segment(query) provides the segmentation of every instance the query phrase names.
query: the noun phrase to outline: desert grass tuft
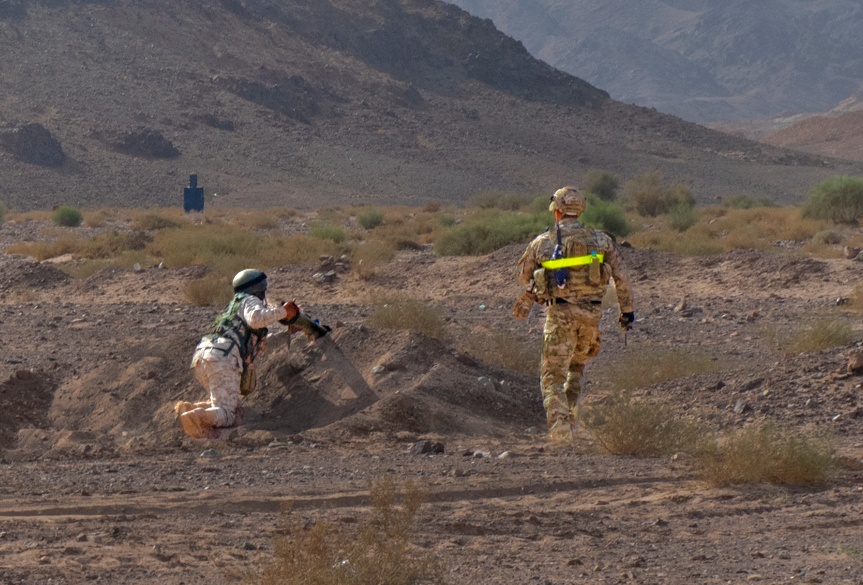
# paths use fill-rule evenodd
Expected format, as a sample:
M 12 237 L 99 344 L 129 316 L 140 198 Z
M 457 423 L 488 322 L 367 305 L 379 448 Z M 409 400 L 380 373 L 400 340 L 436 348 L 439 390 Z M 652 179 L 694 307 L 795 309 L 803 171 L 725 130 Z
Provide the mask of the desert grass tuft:
M 848 320 L 840 316 L 828 315 L 808 323 L 799 324 L 788 330 L 781 330 L 775 327 L 769 327 L 764 330 L 764 336 L 768 343 L 786 355 L 793 355 L 803 353 L 812 353 L 847 345 L 856 340 L 857 336 Z
M 373 240 L 358 245 L 354 247 L 351 253 L 351 257 L 354 275 L 363 280 L 368 280 L 375 277 L 381 268 L 390 262 L 395 258 L 396 253 L 393 243 L 380 240 Z
M 456 346 L 459 350 L 483 362 L 530 374 L 538 374 L 541 349 L 539 338 L 534 338 L 528 343 L 509 333 L 494 331 L 483 331 L 479 334 L 473 331 L 470 335 L 459 336 Z
M 628 393 L 617 393 L 606 400 L 584 407 L 583 419 L 586 427 L 602 447 L 612 454 L 635 456 L 659 456 L 668 455 L 679 451 L 696 452 L 703 433 L 694 423 L 681 418 L 668 407 L 655 402 L 632 398 Z
M 139 230 L 159 230 L 169 228 L 175 228 L 179 226 L 179 223 L 159 213 L 153 212 L 146 212 L 136 218 L 134 224 L 135 228 Z
M 603 379 L 612 387 L 619 390 L 630 390 L 690 376 L 723 370 L 723 364 L 707 355 L 696 352 L 681 352 L 655 345 L 642 344 L 635 347 L 631 347 L 611 365 L 597 365 L 597 377 Z
M 778 485 L 815 486 L 825 484 L 833 467 L 833 449 L 828 440 L 801 435 L 796 431 L 785 431 L 768 424 L 746 428 L 703 450 L 699 455 L 701 477 L 711 485 L 770 483 Z
M 246 582 L 261 585 L 410 585 L 442 583 L 442 564 L 426 550 L 421 550 L 411 543 L 418 513 L 425 497 L 424 492 L 414 483 L 406 481 L 400 493 L 393 479 L 385 477 L 370 486 L 371 514 L 357 524 L 337 524 L 318 519 L 308 523 L 288 512 L 284 517 L 284 527 L 280 529 L 281 535 L 275 542 L 273 559 L 263 566 L 260 574 L 248 577 Z
M 414 298 L 398 297 L 397 298 L 381 299 L 375 303 L 375 307 L 368 319 L 369 324 L 375 327 L 387 329 L 405 330 L 419 332 L 434 338 L 445 339 L 447 332 L 447 327 L 440 310 L 425 302 Z
M 214 306 L 219 307 L 227 305 L 233 296 L 233 292 L 227 279 L 217 274 L 210 274 L 198 279 L 193 280 L 187 283 L 184 288 L 184 294 L 189 303 L 195 306 Z

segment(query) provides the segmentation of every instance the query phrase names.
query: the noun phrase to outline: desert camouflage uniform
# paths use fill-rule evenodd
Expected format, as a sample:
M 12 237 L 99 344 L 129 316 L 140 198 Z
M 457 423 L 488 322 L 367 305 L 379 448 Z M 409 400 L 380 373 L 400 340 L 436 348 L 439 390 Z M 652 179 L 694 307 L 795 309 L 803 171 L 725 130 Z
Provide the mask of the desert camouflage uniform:
M 549 428 L 553 437 L 558 427 L 568 434 L 571 423 L 576 420 L 578 400 L 585 363 L 600 351 L 599 323 L 601 316 L 601 304 L 610 278 L 614 279 L 621 312 L 633 312 L 633 298 L 630 283 L 625 271 L 620 253 L 610 236 L 600 231 L 584 226 L 575 217 L 567 216 L 559 221 L 566 257 L 584 256 L 594 252 L 604 255 L 603 261 L 591 279 L 589 265 L 569 268 L 569 278 L 564 288 L 558 288 L 547 270 L 545 275 L 547 293 L 539 296 L 548 306 L 543 339 L 541 374 L 541 387 Z M 557 240 L 556 229 L 540 235 L 532 241 L 518 263 L 518 281 L 529 288 L 534 285 L 534 272 L 551 256 Z
M 237 335 L 232 331 L 214 339 L 205 336 L 197 346 L 190 365 L 195 371 L 195 377 L 209 393 L 209 400 L 193 404 L 185 403 L 189 407 L 178 407 L 181 409 L 202 408 L 206 410 L 212 427 L 228 427 L 235 423 L 237 409 L 240 399 L 240 385 L 243 368 L 243 362 L 238 344 L 240 341 Z M 266 328 L 286 317 L 286 309 L 281 306 L 268 306 L 257 297 L 250 295 L 243 299 L 237 313 L 251 329 L 258 330 Z M 252 349 L 251 356 L 264 348 L 259 345 Z

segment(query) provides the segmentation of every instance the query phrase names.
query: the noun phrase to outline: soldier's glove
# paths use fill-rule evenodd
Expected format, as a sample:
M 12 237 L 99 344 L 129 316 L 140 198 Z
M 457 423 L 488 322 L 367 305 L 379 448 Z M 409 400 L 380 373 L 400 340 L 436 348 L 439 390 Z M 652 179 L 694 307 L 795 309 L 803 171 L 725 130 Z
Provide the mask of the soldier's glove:
M 516 319 L 523 320 L 527 318 L 533 305 L 537 300 L 536 294 L 531 291 L 525 291 L 514 304 L 513 309 L 513 314 Z
M 300 314 L 300 310 L 294 301 L 284 302 L 282 306 L 286 309 L 286 317 L 278 321 L 284 325 L 290 325 L 296 321 Z
M 631 329 L 635 321 L 635 317 L 634 312 L 623 312 L 620 316 L 618 321 L 622 330 L 627 331 Z

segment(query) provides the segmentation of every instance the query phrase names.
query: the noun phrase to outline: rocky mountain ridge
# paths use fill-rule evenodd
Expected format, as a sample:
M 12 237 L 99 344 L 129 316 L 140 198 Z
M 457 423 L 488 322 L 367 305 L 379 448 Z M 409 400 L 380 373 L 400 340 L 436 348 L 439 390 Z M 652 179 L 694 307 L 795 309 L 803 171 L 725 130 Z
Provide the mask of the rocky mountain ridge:
M 504 32 L 523 41 L 531 53 L 559 68 L 607 90 L 614 99 L 648 106 L 700 123 L 753 120 L 784 117 L 807 112 L 826 112 L 858 90 L 863 73 L 858 31 L 863 21 L 861 5 L 849 0 L 804 2 L 793 0 L 737 1 L 705 0 L 682 2 L 675 0 L 650 0 L 643 2 L 583 0 L 562 3 L 551 0 L 451 0 L 474 15 L 489 18 Z
M 589 168 L 605 168 L 626 179 L 640 172 L 659 170 L 667 180 L 688 183 L 702 202 L 745 191 L 787 202 L 799 202 L 814 182 L 858 168 L 845 162 L 791 152 L 716 132 L 658 112 L 612 101 L 606 92 L 533 58 L 520 43 L 454 6 L 434 0 L 331 1 L 218 0 L 195 2 L 96 0 L 82 2 L 16 0 L 3 3 L 0 12 L 0 104 L 0 174 L 3 178 L 1 197 L 11 209 L 47 208 L 64 203 L 85 207 L 179 205 L 189 175 L 197 172 L 209 205 L 321 207 L 326 205 L 421 203 L 433 200 L 458 204 L 477 193 L 495 189 L 538 194 L 565 183 L 579 182 Z

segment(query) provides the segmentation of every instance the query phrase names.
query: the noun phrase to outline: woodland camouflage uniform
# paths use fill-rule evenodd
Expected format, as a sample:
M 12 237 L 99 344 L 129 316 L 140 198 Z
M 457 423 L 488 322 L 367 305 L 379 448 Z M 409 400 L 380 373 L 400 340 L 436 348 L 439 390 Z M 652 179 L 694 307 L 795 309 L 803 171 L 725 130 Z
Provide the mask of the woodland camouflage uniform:
M 583 258 L 590 263 L 567 267 L 568 278 L 562 288 L 554 281 L 551 270 L 543 269 L 542 262 L 551 259 L 557 240 L 557 230 L 553 229 L 536 237 L 529 245 L 518 263 L 518 282 L 536 294 L 536 301 L 548 306 L 543 338 L 541 372 L 541 388 L 551 439 L 560 442 L 572 442 L 572 425 L 577 419 L 578 400 L 585 363 L 600 351 L 599 327 L 602 303 L 610 279 L 614 279 L 621 314 L 620 325 L 628 330 L 634 320 L 632 291 L 619 250 L 610 236 L 601 231 L 584 226 L 577 220 L 585 206 L 585 199 L 573 186 L 557 190 L 549 208 L 557 212 L 564 259 Z

